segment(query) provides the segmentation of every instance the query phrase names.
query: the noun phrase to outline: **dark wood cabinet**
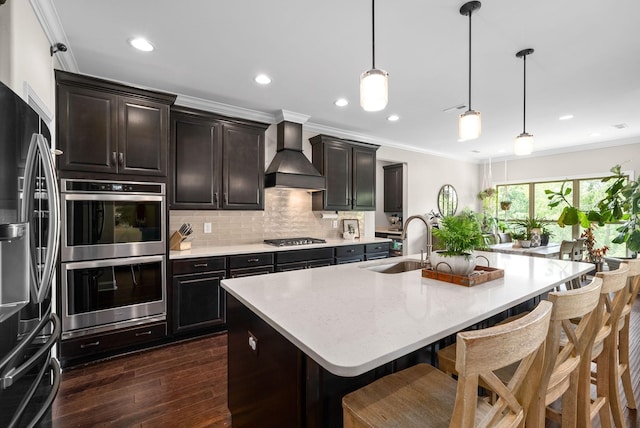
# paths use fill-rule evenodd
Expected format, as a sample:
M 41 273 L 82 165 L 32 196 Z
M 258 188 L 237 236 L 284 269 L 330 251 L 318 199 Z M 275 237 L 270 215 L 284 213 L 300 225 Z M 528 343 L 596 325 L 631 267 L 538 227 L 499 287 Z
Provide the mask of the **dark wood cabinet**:
M 313 164 L 326 179 L 326 191 L 314 192 L 312 196 L 312 210 L 363 211 L 375 210 L 375 195 L 376 181 L 375 177 L 376 159 L 376 151 L 379 146 L 331 137 L 324 135 L 319 135 L 311 138 Z
M 336 247 L 335 252 L 335 264 L 344 264 L 358 262 L 365 260 L 365 245 L 361 244 L 356 245 L 352 245 L 342 246 Z
M 202 330 L 210 330 L 218 326 L 223 326 L 225 321 L 224 292 L 220 285 L 220 281 L 226 277 L 226 257 L 214 257 L 210 258 L 197 258 L 172 262 L 172 328 L 173 334 L 180 334 Z
M 59 166 L 61 171 L 77 171 L 148 176 L 167 176 L 167 158 L 169 135 L 169 106 L 175 101 L 175 96 L 126 86 L 103 80 L 56 70 L 57 90 L 57 115 L 58 145 L 63 152 L 60 157 Z
M 183 108 L 173 108 L 171 114 L 171 176 L 170 209 L 208 209 L 259 210 L 264 209 L 264 134 L 267 125 L 245 121 L 237 121 L 205 112 Z
M 381 243 L 365 244 L 365 260 L 373 260 L 380 259 L 389 258 L 390 254 L 390 245 L 388 242 Z
M 330 247 L 326 248 L 321 248 L 297 250 L 277 252 L 275 255 L 276 257 L 276 261 L 275 268 L 276 272 L 280 272 L 304 269 L 334 265 L 334 248 Z
M 384 173 L 384 212 L 391 213 L 402 213 L 403 205 L 403 164 L 394 164 L 392 165 L 387 165 L 383 167 Z
M 256 253 L 254 254 L 246 254 L 229 256 L 229 278 L 235 278 L 265 274 L 274 272 L 274 253 Z

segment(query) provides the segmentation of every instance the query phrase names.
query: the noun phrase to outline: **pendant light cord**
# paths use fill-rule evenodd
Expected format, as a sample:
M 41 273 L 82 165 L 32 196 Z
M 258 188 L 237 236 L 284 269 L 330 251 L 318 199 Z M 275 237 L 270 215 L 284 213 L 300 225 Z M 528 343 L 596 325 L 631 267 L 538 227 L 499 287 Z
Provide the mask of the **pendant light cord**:
M 523 89 L 523 134 L 526 134 L 526 59 L 527 55 L 523 55 L 524 72 L 523 74 L 524 76 Z
M 469 80 L 468 87 L 468 95 L 469 103 L 468 110 L 470 111 L 472 110 L 471 105 L 471 76 L 472 70 L 471 57 L 472 59 L 471 52 L 471 45 L 472 41 L 471 30 L 472 29 L 471 20 L 472 11 L 469 11 L 469 71 L 468 82 Z
M 372 69 L 375 69 L 375 0 L 372 0 Z

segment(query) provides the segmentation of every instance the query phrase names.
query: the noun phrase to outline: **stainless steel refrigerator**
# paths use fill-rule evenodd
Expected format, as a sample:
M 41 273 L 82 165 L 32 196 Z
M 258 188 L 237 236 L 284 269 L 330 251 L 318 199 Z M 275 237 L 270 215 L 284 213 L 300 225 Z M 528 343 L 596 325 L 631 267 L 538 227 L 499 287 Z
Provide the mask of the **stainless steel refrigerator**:
M 51 135 L 47 127 L 34 110 L 9 88 L 0 82 L 0 427 L 25 427 L 46 425 L 51 422 L 50 409 L 60 384 L 61 369 L 51 351 L 60 338 L 60 320 L 52 311 L 52 286 L 59 247 L 59 195 L 52 150 L 50 145 Z

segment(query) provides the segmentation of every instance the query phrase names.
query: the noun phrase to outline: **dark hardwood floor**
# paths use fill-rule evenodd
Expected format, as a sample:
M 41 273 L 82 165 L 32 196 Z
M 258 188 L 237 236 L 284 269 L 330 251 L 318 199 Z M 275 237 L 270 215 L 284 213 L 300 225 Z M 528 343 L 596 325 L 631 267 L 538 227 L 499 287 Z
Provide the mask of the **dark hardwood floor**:
M 227 407 L 227 334 L 220 335 L 187 341 L 78 368 L 68 369 L 63 373 L 61 387 L 53 406 L 53 428 L 108 426 L 123 427 L 231 427 L 231 419 Z M 638 299 L 632 312 L 631 331 L 631 356 L 632 378 L 636 399 L 640 403 L 640 299 Z M 624 408 L 627 427 L 640 427 L 640 418 L 637 411 Z M 593 427 L 601 427 L 597 417 Z

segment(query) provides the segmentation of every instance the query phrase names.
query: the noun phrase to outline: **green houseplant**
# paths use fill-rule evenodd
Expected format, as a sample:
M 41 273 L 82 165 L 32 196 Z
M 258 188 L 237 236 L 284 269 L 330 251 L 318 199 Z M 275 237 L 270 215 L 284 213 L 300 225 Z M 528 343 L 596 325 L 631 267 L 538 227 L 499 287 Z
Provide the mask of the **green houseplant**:
M 475 269 L 475 259 L 472 254 L 474 249 L 482 247 L 484 243 L 480 224 L 475 214 L 469 210 L 463 210 L 460 214 L 452 216 L 447 216 L 442 219 L 439 228 L 433 230 L 433 234 L 436 238 L 443 249 L 433 252 L 431 256 L 431 264 L 436 269 L 441 269 L 440 263 L 445 263 L 450 266 L 453 273 L 459 275 L 468 275 Z

